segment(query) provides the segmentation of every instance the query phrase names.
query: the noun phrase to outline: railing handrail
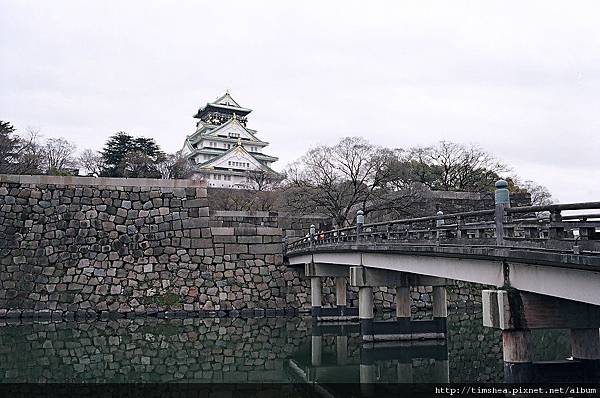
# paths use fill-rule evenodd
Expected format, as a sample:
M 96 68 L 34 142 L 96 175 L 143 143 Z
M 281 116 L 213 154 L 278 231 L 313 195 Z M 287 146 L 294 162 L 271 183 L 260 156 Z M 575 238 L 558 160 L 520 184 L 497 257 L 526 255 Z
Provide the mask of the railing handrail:
M 600 209 L 600 202 L 579 202 L 581 203 L 558 204 L 544 205 L 532 206 L 514 207 L 510 207 L 506 208 L 506 213 L 517 213 L 538 212 L 542 212 L 546 211 L 553 212 L 565 210 L 579 210 Z
M 471 217 L 489 215 L 494 215 L 494 210 L 485 209 L 487 210 L 480 210 L 468 212 L 463 212 L 440 215 L 428 216 L 403 219 L 399 219 L 366 224 L 363 225 L 363 231 L 367 228 L 389 225 L 404 224 L 429 221 L 435 221 L 441 219 L 448 219 L 462 217 Z M 322 232 L 325 234 L 331 234 L 349 231 L 354 231 L 356 228 L 356 224 L 351 226 L 325 231 Z M 288 242 L 288 246 L 308 238 L 309 237 L 305 236 Z M 316 235 L 320 235 L 319 231 Z
M 384 226 L 391 226 L 401 224 L 409 224 L 422 222 L 473 217 L 495 215 L 495 209 L 480 210 L 447 214 L 438 214 L 430 216 L 418 217 L 377 222 L 368 224 L 363 224 L 361 229 L 363 233 L 370 234 L 366 229 Z M 600 202 L 581 202 L 579 203 L 556 204 L 536 206 L 508 207 L 503 208 L 506 214 L 530 213 L 548 212 L 555 213 L 565 210 L 579 210 L 600 209 Z M 316 238 L 323 234 L 328 237 L 332 235 L 342 237 L 345 232 L 349 231 L 356 232 L 357 225 L 350 226 L 321 232 L 317 232 L 313 237 Z M 563 216 L 567 220 L 579 219 L 586 218 L 600 218 L 600 214 L 583 214 Z M 444 224 L 429 228 L 427 229 L 447 229 L 452 226 L 455 228 L 462 226 L 468 226 L 468 223 L 462 224 L 457 223 L 452 225 Z M 287 242 L 287 247 L 292 246 L 299 242 L 305 241 L 311 237 L 306 236 Z M 512 220 L 515 223 L 530 221 L 534 221 L 534 218 Z M 493 221 L 482 221 L 481 224 L 486 224 L 493 223 Z M 547 220 L 547 218 L 537 220 L 542 221 Z M 351 233 L 348 237 L 355 236 Z

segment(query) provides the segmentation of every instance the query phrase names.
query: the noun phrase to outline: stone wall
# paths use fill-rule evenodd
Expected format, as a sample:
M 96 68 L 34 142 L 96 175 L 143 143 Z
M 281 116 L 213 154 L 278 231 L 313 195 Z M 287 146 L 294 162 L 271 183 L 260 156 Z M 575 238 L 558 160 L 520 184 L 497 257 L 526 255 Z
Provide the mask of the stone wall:
M 183 311 L 196 313 L 232 311 L 233 315 L 267 309 L 281 313 L 291 309 L 310 308 L 308 282 L 298 271 L 283 265 L 282 234 L 300 235 L 311 223 L 325 228 L 326 220 L 319 216 L 299 218 L 266 212 L 209 211 L 205 183 L 194 181 L 0 175 L 0 317 L 86 318 L 111 313 L 127 316 Z M 449 301 L 451 306 L 473 305 L 480 301 L 480 288 L 463 285 L 450 288 Z M 374 289 L 376 308 L 393 309 L 395 304 L 395 289 L 382 287 Z M 431 308 L 430 288 L 420 287 L 412 290 L 414 310 Z M 324 281 L 323 306 L 335 304 L 334 282 L 329 278 Z M 357 289 L 349 288 L 349 305 L 357 306 Z
M 222 210 L 213 210 L 212 207 L 210 212 L 211 220 L 211 226 L 239 226 L 250 225 L 280 227 L 284 236 L 291 239 L 304 236 L 308 233 L 311 225 L 315 225 L 316 231 L 332 229 L 332 223 L 329 217 L 322 215 L 311 215 L 301 216 L 288 213 L 281 213 L 265 211 L 244 211 Z
M 81 312 L 98 313 L 107 312 L 149 314 L 168 310 L 203 311 L 300 308 L 307 302 L 305 285 L 297 273 L 282 265 L 282 229 L 272 226 L 251 226 L 243 223 L 228 227 L 216 226 L 220 219 L 210 220 L 205 183 L 186 181 L 1 175 L 0 183 L 0 315 L 29 316 L 32 311 L 42 311 L 51 316 L 52 312 L 65 313 Z

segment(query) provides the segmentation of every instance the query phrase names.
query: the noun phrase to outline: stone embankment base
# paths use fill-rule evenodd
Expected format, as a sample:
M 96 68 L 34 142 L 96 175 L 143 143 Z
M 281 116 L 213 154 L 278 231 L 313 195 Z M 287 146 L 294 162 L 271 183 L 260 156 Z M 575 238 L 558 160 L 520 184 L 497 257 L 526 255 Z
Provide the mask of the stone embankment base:
M 53 311 L 43 310 L 39 311 L 23 310 L 0 310 L 0 319 L 18 319 L 43 321 L 50 320 L 54 321 L 65 320 L 69 321 L 76 320 L 86 320 L 130 318 L 151 318 L 170 319 L 193 318 L 230 317 L 235 318 L 239 317 L 243 318 L 266 317 L 283 317 L 296 316 L 303 313 L 308 313 L 308 310 L 300 310 L 292 308 L 281 308 L 277 309 L 254 309 L 207 311 L 206 310 L 194 311 L 177 310 L 134 312 L 84 311 Z

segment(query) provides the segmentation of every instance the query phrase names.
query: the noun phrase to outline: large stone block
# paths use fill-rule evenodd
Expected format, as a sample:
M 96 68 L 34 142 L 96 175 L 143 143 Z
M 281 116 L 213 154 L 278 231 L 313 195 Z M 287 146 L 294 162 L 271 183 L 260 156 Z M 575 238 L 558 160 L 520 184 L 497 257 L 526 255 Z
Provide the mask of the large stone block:
M 182 220 L 182 226 L 184 229 L 197 228 L 197 229 L 204 228 L 208 227 L 209 223 L 209 221 L 207 218 L 203 217 L 204 218 L 190 218 Z
M 281 228 L 267 227 L 257 227 L 257 232 L 256 230 L 257 235 L 266 235 L 281 236 L 282 234 L 282 230 Z
M 245 235 L 243 236 L 238 236 L 237 238 L 237 242 L 243 244 L 258 244 L 263 243 L 263 237 L 259 236 L 250 236 Z
M 210 230 L 212 234 L 217 236 L 220 235 L 234 236 L 234 228 L 230 227 L 211 227 Z
M 194 208 L 207 207 L 208 205 L 208 200 L 204 198 L 199 198 L 195 199 L 188 199 L 183 201 L 183 207 L 186 208 Z
M 235 254 L 248 253 L 248 245 L 240 244 L 225 244 L 224 251 L 228 254 Z
M 253 244 L 255 245 L 250 245 L 249 248 L 251 254 L 279 254 L 283 252 L 283 248 L 281 244 Z
M 250 235 L 253 236 L 257 235 L 257 229 L 256 227 L 244 226 L 237 226 L 234 228 L 234 232 L 236 236 L 246 235 Z
M 214 245 L 212 239 L 192 238 L 191 241 L 191 248 L 210 248 Z
M 218 235 L 213 237 L 213 241 L 216 243 L 236 243 L 236 237 L 234 236 L 220 236 Z M 244 243 L 242 242 L 241 242 L 239 243 Z

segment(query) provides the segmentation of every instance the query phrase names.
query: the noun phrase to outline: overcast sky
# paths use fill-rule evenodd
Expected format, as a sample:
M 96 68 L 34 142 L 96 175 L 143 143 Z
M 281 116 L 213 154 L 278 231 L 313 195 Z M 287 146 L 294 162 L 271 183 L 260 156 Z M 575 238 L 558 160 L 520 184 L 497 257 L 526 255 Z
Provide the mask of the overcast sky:
M 600 200 L 600 3 L 596 1 L 455 1 L 249 1 L 0 1 L 0 120 L 10 121 L 21 131 L 29 126 L 39 129 L 47 137 L 64 137 L 75 142 L 79 149 L 100 149 L 108 136 L 120 130 L 154 138 L 168 153 L 180 149 L 186 136 L 194 131 L 193 113 L 228 90 L 241 105 L 253 109 L 248 126 L 258 130 L 260 138 L 271 143 L 265 152 L 280 157 L 274 168 L 281 169 L 317 143 L 331 144 L 343 136 L 362 136 L 375 144 L 394 148 L 433 144 L 440 140 L 479 144 L 512 167 L 515 174 L 547 186 L 560 202 Z

